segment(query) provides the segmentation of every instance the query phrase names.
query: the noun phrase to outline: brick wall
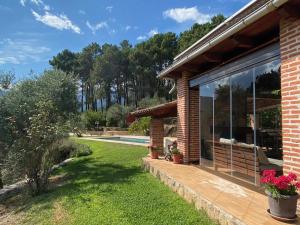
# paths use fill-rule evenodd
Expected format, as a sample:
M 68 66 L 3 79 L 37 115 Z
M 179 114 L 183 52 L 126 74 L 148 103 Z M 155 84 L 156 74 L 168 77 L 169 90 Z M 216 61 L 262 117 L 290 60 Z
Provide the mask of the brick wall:
M 183 71 L 182 77 L 177 80 L 177 137 L 178 147 L 183 155 L 184 157 L 184 163 L 186 163 L 199 160 L 199 90 L 189 90 L 188 80 L 189 76 L 189 73 Z
M 189 95 L 189 160 L 192 161 L 198 161 L 199 159 L 199 145 L 200 141 L 199 132 L 199 90 L 190 90 Z
M 182 78 L 177 79 L 177 137 L 178 147 L 181 152 L 183 155 L 183 159 L 184 163 L 188 163 L 189 161 L 188 144 L 189 144 L 188 137 L 189 139 L 188 123 L 189 99 L 188 80 L 189 74 L 185 72 L 184 71 L 181 77 Z
M 162 149 L 163 149 L 164 133 L 164 124 L 162 119 L 153 118 L 151 119 L 150 128 L 150 144 L 161 148 Z
M 283 148 L 284 170 L 285 173 L 292 170 L 300 176 L 300 19 L 290 18 L 285 17 L 281 19 L 280 26 L 280 37 L 281 59 L 281 83 L 282 105 L 282 126 Z

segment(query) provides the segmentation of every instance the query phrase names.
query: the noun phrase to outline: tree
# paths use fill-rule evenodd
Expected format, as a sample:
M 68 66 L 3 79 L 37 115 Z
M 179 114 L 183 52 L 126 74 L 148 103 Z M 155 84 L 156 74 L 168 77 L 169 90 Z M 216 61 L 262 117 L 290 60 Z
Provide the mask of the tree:
M 54 149 L 54 145 L 68 134 L 69 130 L 66 122 L 71 119 L 77 112 L 78 105 L 77 100 L 77 96 L 76 79 L 61 71 L 46 71 L 41 77 L 23 81 L 16 85 L 1 99 L 0 122 L 5 123 L 5 131 L 1 126 L 0 130 L 2 138 L 2 132 L 7 132 L 7 138 L 0 140 L 9 150 L 4 172 L 5 177 L 10 179 L 26 177 L 33 194 L 39 194 L 46 188 L 49 174 L 52 166 L 55 153 Z M 2 107 L 7 110 L 4 111 Z
M 6 143 L 12 143 L 12 137 L 8 134 L 12 133 L 8 126 L 8 114 L 7 110 L 4 105 L 4 99 L 2 99 L 0 94 L 0 189 L 2 189 L 4 184 L 2 178 L 2 172 L 3 164 L 6 158 L 8 152 L 8 148 Z M 13 72 L 9 71 L 7 72 L 4 71 L 0 72 L 0 88 L 5 91 L 9 90 L 10 89 L 14 79 L 15 79 L 15 76 Z
M 49 64 L 53 66 L 56 69 L 61 70 L 69 74 L 76 74 L 76 71 L 78 66 L 78 62 L 77 55 L 67 49 L 64 50 L 52 58 L 52 60 L 49 60 Z
M 79 67 L 78 68 L 78 73 L 82 82 L 82 90 L 85 89 L 86 109 L 87 110 L 91 108 L 92 110 L 96 110 L 95 104 L 96 100 L 94 94 L 94 79 L 92 79 L 92 73 L 95 61 L 95 60 L 98 56 L 102 54 L 102 50 L 100 45 L 96 43 L 92 43 L 86 47 L 79 53 L 78 58 Z
M 179 51 L 180 52 L 184 51 L 187 48 L 193 44 L 201 38 L 208 33 L 217 26 L 227 19 L 222 15 L 220 14 L 213 17 L 212 17 L 211 21 L 206 23 L 202 24 L 195 23 L 190 29 L 181 33 L 180 34 L 178 39 Z

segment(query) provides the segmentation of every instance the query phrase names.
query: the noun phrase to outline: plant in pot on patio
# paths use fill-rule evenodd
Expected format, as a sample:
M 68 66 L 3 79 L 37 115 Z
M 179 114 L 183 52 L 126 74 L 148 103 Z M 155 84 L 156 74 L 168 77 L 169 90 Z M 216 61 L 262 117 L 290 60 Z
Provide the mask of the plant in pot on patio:
M 268 211 L 271 215 L 273 217 L 280 220 L 292 220 L 296 218 L 296 214 L 298 194 L 297 191 L 300 186 L 300 182 L 297 182 L 297 177 L 294 173 L 290 173 L 285 176 L 283 175 L 276 177 L 276 170 L 264 170 L 263 175 L 261 179 L 261 183 L 265 186 L 267 196 L 268 194 L 269 209 Z
M 177 148 L 173 148 L 175 149 L 172 149 L 172 154 L 173 162 L 176 164 L 181 164 L 182 160 L 182 155 L 178 149 Z
M 152 159 L 158 159 L 159 158 L 160 148 L 156 146 L 152 145 L 151 145 L 148 147 L 150 151 L 150 155 Z

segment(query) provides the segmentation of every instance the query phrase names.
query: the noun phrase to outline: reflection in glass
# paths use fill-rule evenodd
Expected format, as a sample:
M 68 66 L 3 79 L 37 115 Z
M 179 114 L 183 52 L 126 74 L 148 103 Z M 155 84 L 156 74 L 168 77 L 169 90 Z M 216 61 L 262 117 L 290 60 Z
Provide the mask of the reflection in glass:
M 281 117 L 281 104 L 280 81 L 280 59 L 266 64 L 265 64 L 255 68 L 255 97 L 256 95 L 255 103 L 256 125 L 256 144 L 259 146 L 258 151 L 260 170 L 269 169 L 275 169 L 278 173 L 282 173 L 282 150 Z
M 256 158 L 255 154 L 254 141 L 254 129 L 255 129 L 253 121 L 254 121 L 253 102 L 253 70 L 251 69 L 232 76 L 231 79 L 232 103 L 232 163 L 233 175 L 237 177 L 242 178 L 251 182 L 255 182 L 256 174 L 254 174 L 258 172 Z
M 204 166 L 212 167 L 213 165 L 214 152 L 213 151 L 213 142 L 212 144 L 213 136 L 213 128 L 214 130 L 213 121 L 213 115 L 214 93 L 214 85 L 215 84 L 211 83 L 210 84 L 202 85 L 200 88 L 200 106 L 201 114 L 200 121 L 201 145 L 200 149 L 201 153 L 200 164 Z
M 200 118 L 201 150 L 200 164 L 221 172 L 225 173 L 252 183 L 258 184 L 259 176 L 262 171 L 266 169 L 275 169 L 279 174 L 282 173 L 282 145 L 281 122 L 281 104 L 280 81 L 280 60 L 275 60 L 269 63 L 251 68 L 236 74 L 229 74 L 228 77 L 200 86 Z
M 215 82 L 215 87 L 214 116 L 215 114 L 214 121 L 214 142 L 215 160 L 215 164 L 216 170 L 230 174 L 231 174 L 231 141 L 230 118 L 230 78 L 225 78 Z

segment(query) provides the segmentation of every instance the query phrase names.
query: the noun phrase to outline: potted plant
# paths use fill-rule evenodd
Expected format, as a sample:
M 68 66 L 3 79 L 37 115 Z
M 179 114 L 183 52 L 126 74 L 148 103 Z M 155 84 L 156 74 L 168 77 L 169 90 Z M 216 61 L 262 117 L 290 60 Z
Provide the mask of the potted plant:
M 152 145 L 148 147 L 150 151 L 150 155 L 152 159 L 158 159 L 159 157 L 160 148 L 156 146 Z
M 300 188 L 300 182 L 297 182 L 297 177 L 294 173 L 290 173 L 285 176 L 283 175 L 276 177 L 276 170 L 264 170 L 263 175 L 261 179 L 261 183 L 265 186 L 268 197 L 269 208 L 268 212 L 274 217 L 280 219 L 295 219 L 296 217 L 297 202 L 298 196 L 297 190 Z
M 172 153 L 173 161 L 175 164 L 180 164 L 182 159 L 182 155 L 178 149 L 177 148 L 173 148 L 175 149 L 172 149 Z

